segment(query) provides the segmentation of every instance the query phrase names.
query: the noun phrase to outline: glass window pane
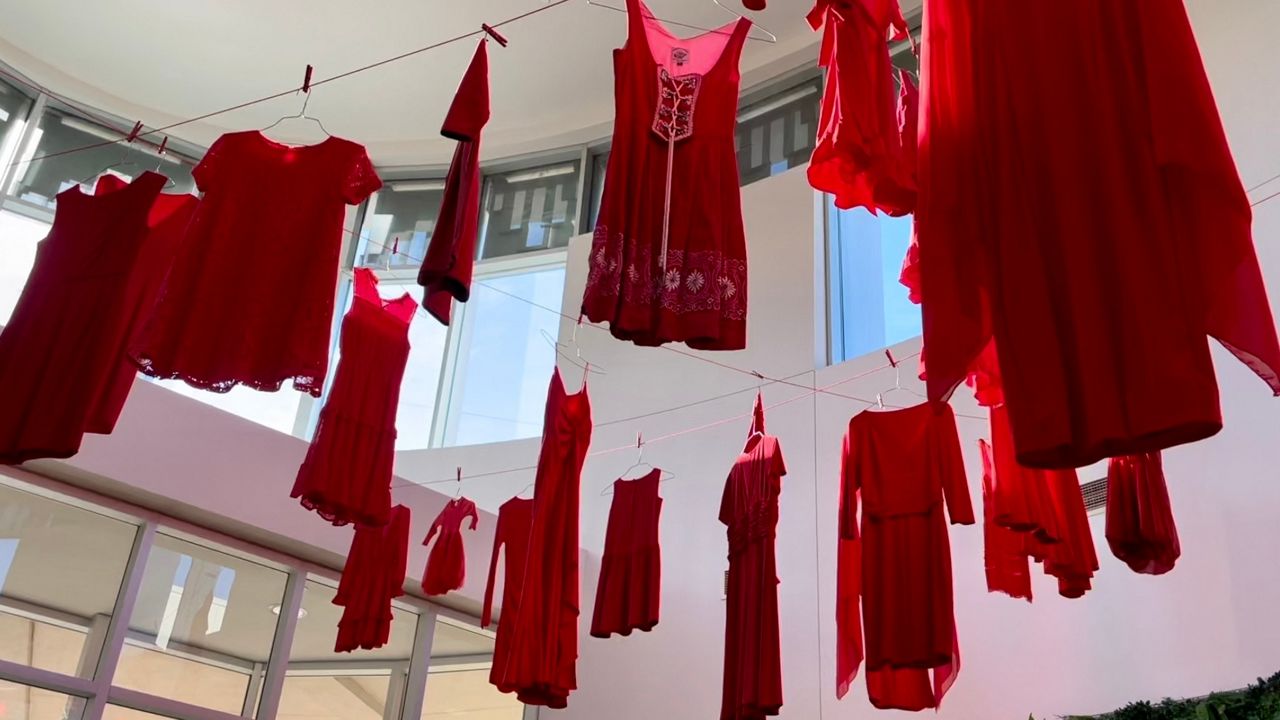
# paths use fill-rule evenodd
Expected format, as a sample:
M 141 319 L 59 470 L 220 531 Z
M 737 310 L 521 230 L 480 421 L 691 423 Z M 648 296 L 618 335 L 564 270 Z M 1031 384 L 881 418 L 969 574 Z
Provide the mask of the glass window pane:
M 132 147 L 119 143 L 31 161 L 23 165 L 10 188 L 10 193 L 30 203 L 52 208 L 58 192 L 79 183 L 91 183 L 98 175 L 108 170 L 127 179 L 132 179 L 147 170 L 155 170 L 173 179 L 176 185 L 165 192 L 192 192 L 195 188 L 190 166 L 171 153 L 162 158 L 144 149 L 151 146 L 140 141 Z M 24 148 L 19 161 L 120 139 L 123 133 L 49 107 L 40 117 L 34 141 Z
M 745 185 L 782 172 L 808 162 L 814 147 L 821 95 L 820 80 L 813 80 L 802 85 L 785 90 L 745 108 L 739 113 L 736 134 L 737 157 L 741 184 Z
M 422 716 L 423 720 L 444 720 L 456 718 L 471 720 L 521 720 L 524 706 L 513 695 L 501 693 L 488 681 L 494 642 L 491 637 L 452 623 L 442 618 L 437 621 Z
M 31 99 L 22 91 L 10 84 L 0 81 L 0 167 L 7 167 L 11 161 L 31 104 Z
M 251 677 L 269 657 L 287 577 L 284 572 L 166 535 L 158 535 L 146 566 L 133 615 L 129 624 L 130 634 L 112 684 L 233 714 L 241 714 Z
M 0 325 L 7 324 L 26 283 L 33 266 L 37 244 L 49 233 L 50 224 L 25 217 L 8 211 L 0 210 Z
M 169 720 L 166 716 L 158 715 L 116 705 L 107 704 L 104 710 L 103 717 L 104 720 Z
M 0 679 L 0 717 L 4 720 L 79 720 L 82 716 L 85 704 L 84 699 L 47 690 L 11 683 Z
M 591 194 L 590 219 L 590 229 L 594 230 L 599 214 L 603 193 L 609 155 L 608 150 L 592 155 Z
M 113 610 L 137 530 L 135 525 L 0 484 L 0 659 L 67 675 L 90 678 L 95 669 L 105 629 Z
M 444 180 L 423 180 L 419 181 L 392 181 L 368 200 L 356 253 L 355 266 L 382 268 L 420 265 L 426 254 L 443 199 Z
M 576 226 L 580 169 L 578 160 L 514 172 L 487 176 L 484 185 L 481 258 L 493 258 L 564 246 L 577 233 Z
M 557 337 L 560 317 L 556 312 L 561 306 L 565 277 L 564 266 L 486 279 L 474 285 L 459 338 L 460 346 L 450 400 L 445 442 L 448 446 L 494 442 L 541 435 L 547 386 L 555 364 L 555 351 L 542 333 Z

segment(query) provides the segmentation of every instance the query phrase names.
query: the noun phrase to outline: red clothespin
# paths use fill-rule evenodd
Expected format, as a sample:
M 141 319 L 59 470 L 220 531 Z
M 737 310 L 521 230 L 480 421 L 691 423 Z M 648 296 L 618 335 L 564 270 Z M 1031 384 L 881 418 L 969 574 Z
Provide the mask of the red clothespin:
M 394 236 L 393 243 L 391 251 L 391 255 L 394 256 L 398 255 L 398 250 L 399 240 L 398 236 Z
M 643 447 L 643 442 L 642 433 L 637 433 L 637 442 L 636 446 L 638 450 Z
M 895 368 L 897 367 L 897 363 L 894 357 L 889 349 L 885 349 L 885 354 L 891 367 Z
M 162 141 L 157 150 L 157 155 L 162 156 L 165 154 L 167 146 L 168 138 L 169 137 L 165 136 Z
M 302 93 L 308 93 L 311 87 L 311 83 L 313 72 L 313 66 L 309 64 L 305 68 L 304 80 L 301 89 Z
M 136 122 L 126 139 L 127 144 L 135 141 L 143 128 L 143 123 L 139 121 Z
M 493 27 L 486 23 L 482 23 L 482 30 L 502 47 L 506 47 L 508 43 L 507 39 L 502 35 Z
M 461 466 L 457 466 L 456 473 L 456 485 L 455 500 L 461 496 L 462 470 Z

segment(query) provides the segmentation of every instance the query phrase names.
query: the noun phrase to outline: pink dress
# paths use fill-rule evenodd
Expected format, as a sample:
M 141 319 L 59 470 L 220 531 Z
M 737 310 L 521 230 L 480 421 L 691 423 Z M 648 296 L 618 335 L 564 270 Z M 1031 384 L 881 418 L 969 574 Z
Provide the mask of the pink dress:
M 427 596 L 442 595 L 462 587 L 465 580 L 465 561 L 464 542 L 461 530 L 464 521 L 470 517 L 470 529 L 474 531 L 479 523 L 475 503 L 466 498 L 457 498 L 449 501 L 436 518 L 423 542 L 424 546 L 430 544 L 433 536 L 437 536 L 428 558 L 422 582 L 422 589 Z

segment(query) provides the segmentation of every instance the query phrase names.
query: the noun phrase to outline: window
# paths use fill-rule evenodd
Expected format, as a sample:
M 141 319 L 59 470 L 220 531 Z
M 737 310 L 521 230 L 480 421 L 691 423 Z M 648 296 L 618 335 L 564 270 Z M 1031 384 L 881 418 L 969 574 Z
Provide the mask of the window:
M 420 265 L 426 254 L 428 245 L 438 218 L 444 194 L 444 180 L 416 180 L 412 181 L 390 181 L 368 201 L 356 250 L 355 267 L 391 268 Z
M 16 87 L 0 81 L 0 176 L 4 175 L 4 168 L 8 167 L 20 136 L 32 101 Z
M 439 618 L 435 626 L 422 720 L 452 720 L 456 718 L 474 718 L 478 720 L 520 720 L 523 715 L 523 705 L 512 695 L 500 692 L 488 682 L 494 647 L 492 638 L 474 631 L 446 618 Z
M 594 231 L 599 214 L 602 200 L 609 156 L 609 150 L 591 155 L 591 196 L 589 226 L 585 230 Z
M 84 709 L 84 699 L 39 688 L 7 682 L 0 679 L 0 718 L 19 720 L 80 720 Z
M 480 257 L 488 259 L 565 246 L 576 233 L 580 168 L 577 160 L 485 177 L 482 205 Z
M 748 106 L 739 112 L 736 134 L 737 157 L 741 184 L 745 185 L 808 162 L 814 147 L 820 102 L 820 80 L 813 80 Z
M 38 242 L 48 234 L 50 227 L 48 223 L 22 216 L 6 210 L 0 210 L 0 325 L 7 324 L 22 293 L 33 265 Z

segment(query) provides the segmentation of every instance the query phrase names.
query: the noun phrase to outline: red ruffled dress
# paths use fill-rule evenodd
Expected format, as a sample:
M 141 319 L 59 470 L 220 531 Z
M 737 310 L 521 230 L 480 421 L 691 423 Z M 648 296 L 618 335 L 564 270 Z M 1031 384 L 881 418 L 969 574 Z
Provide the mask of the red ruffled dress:
M 342 323 L 339 366 L 308 451 L 300 467 L 291 495 L 335 525 L 355 524 L 385 526 L 390 508 L 396 433 L 395 422 L 402 378 L 409 354 L 408 328 L 418 304 L 407 292 L 396 300 L 384 301 L 378 293 L 378 278 L 372 271 L 361 267 L 355 271 L 353 302 Z
M 338 627 L 334 652 L 348 652 L 358 649 L 375 649 L 386 644 L 389 639 L 393 617 L 391 600 L 404 594 L 403 586 L 406 578 L 411 514 L 408 507 L 397 505 L 390 509 L 390 519 L 384 527 L 357 527 L 333 603 L 344 608 Z
M 482 180 L 479 165 L 481 132 L 490 115 L 487 45 L 486 39 L 481 41 L 455 95 L 441 130 L 442 135 L 458 142 L 448 173 L 438 218 L 416 282 L 424 288 L 423 307 L 444 325 L 449 325 L 453 300 L 468 301 L 475 256 Z
M 914 710 L 938 706 L 960 670 L 959 648 L 954 619 L 950 547 L 943 507 L 944 500 L 953 525 L 975 523 L 953 413 L 946 403 L 929 402 L 900 410 L 858 413 L 850 421 L 844 444 L 839 513 L 840 538 L 846 551 L 840 559 L 838 588 L 860 600 L 864 621 L 859 632 L 858 605 L 848 597 L 838 598 L 837 635 L 838 687 L 846 690 L 862 658 L 864 632 L 869 696 L 875 707 Z
M 721 720 L 751 720 L 778 715 L 783 704 L 778 605 L 778 584 L 775 549 L 782 476 L 787 472 L 778 438 L 765 434 L 762 398 L 758 394 L 750 434 L 726 481 L 719 518 L 727 528 L 729 564 L 726 599 L 725 651 Z
M 601 206 L 592 245 L 581 313 L 594 322 L 608 322 L 613 336 L 649 347 L 677 341 L 702 350 L 737 350 L 746 346 L 747 270 L 734 132 L 739 88 L 738 60 L 751 22 L 746 19 L 687 39 L 671 35 L 640 0 L 626 0 L 628 39 L 614 54 L 616 117 Z
M 149 308 L 197 200 L 191 195 L 161 195 L 166 177 L 147 171 L 128 185 L 114 176 L 104 176 L 90 196 L 77 185 L 60 193 L 51 233 L 38 245 L 35 262 L 17 304 L 0 338 L 0 463 L 15 464 L 38 458 L 66 458 L 78 453 L 84 433 L 111 433 L 137 373 L 124 349 L 138 329 L 140 315 Z
M 566 707 L 569 693 L 575 689 L 580 592 L 579 575 L 579 530 L 580 478 L 592 431 L 590 403 L 585 384 L 577 394 L 567 394 L 558 368 L 551 379 L 544 421 L 543 440 L 536 474 L 534 503 L 523 583 L 511 633 L 508 655 L 500 661 L 505 665 L 498 690 L 515 693 L 520 701 L 529 705 L 543 705 L 557 709 Z
M 465 555 L 462 525 L 467 518 L 471 518 L 470 529 L 474 531 L 478 523 L 478 515 L 475 503 L 467 498 L 457 498 L 449 501 L 434 521 L 423 542 L 424 546 L 430 544 L 432 537 L 439 533 L 429 555 L 422 581 L 422 589 L 427 596 L 442 595 L 462 587 L 465 580 Z
M 659 620 L 661 574 L 661 556 L 659 542 L 659 520 L 663 500 L 659 495 L 661 470 L 655 469 L 643 477 L 632 480 L 617 479 L 613 485 L 613 495 L 606 533 L 590 634 L 595 637 L 606 638 L 615 633 L 627 637 L 633 630 L 650 631 L 657 625 Z
M 519 609 L 520 599 L 523 587 L 534 501 L 513 496 L 499 508 L 481 619 L 481 628 L 488 627 L 492 620 L 493 598 L 499 555 L 505 546 L 505 552 L 501 611 L 495 636 L 495 646 L 489 680 L 496 687 L 501 687 L 509 664 L 511 642 Z
M 203 195 L 153 313 L 130 353 L 144 373 L 157 378 L 179 378 L 196 387 L 224 393 L 239 383 L 259 390 L 274 391 L 290 380 L 295 388 L 319 398 L 325 380 L 346 205 L 360 203 L 382 185 L 361 145 L 333 136 L 313 146 L 291 147 L 274 142 L 255 130 L 220 136 L 192 173 Z
M 1173 568 L 1180 555 L 1180 546 L 1159 452 L 1110 459 L 1108 471 L 1106 518 L 1106 538 L 1113 555 L 1128 565 L 1134 572 L 1155 575 L 1164 574 Z
M 1182 0 L 1035 2 L 1016 0 L 925 0 L 918 227 L 928 394 L 939 399 L 949 396 L 991 336 L 995 336 L 1019 462 L 1030 467 L 1076 467 L 1112 456 L 1151 451 L 1213 435 L 1223 422 L 1207 339 L 1214 336 L 1280 393 L 1280 348 L 1251 237 L 1251 210 L 1234 165 Z
M 810 184 L 817 190 L 832 194 L 837 207 L 847 209 L 859 206 L 897 216 L 908 214 L 915 206 L 914 157 L 907 154 L 907 142 L 914 148 L 914 131 L 908 139 L 905 118 L 900 112 L 895 116 L 894 74 L 887 42 L 906 39 L 909 29 L 896 0 L 818 0 L 807 16 L 811 28 L 824 30 L 818 63 L 826 69 L 816 145 L 807 171 Z M 902 94 L 908 93 L 905 79 Z

